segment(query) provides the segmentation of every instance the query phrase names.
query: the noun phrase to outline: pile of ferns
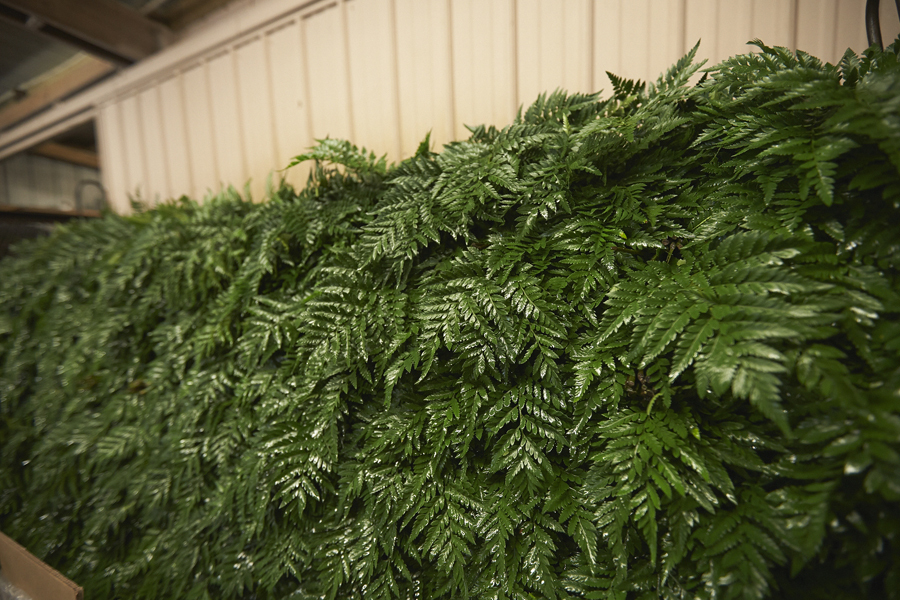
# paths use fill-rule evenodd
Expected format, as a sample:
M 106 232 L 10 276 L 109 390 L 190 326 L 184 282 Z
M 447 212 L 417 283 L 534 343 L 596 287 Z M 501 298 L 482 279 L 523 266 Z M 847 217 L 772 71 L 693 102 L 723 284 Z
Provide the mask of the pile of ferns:
M 884 51 L 848 52 L 836 66 L 778 47 L 731 58 L 696 78 L 692 52 L 651 86 L 612 77 L 612 97 L 557 93 L 539 98 L 506 128 L 474 127 L 470 138 L 432 152 L 427 139 L 412 158 L 393 165 L 344 141 L 326 140 L 295 161 L 316 160 L 308 186 L 299 192 L 283 184 L 255 205 L 231 189 L 200 204 L 185 199 L 134 214 L 66 225 L 44 241 L 23 243 L 0 269 L 0 528 L 86 588 L 88 598 L 627 599 L 900 598 L 900 43 Z

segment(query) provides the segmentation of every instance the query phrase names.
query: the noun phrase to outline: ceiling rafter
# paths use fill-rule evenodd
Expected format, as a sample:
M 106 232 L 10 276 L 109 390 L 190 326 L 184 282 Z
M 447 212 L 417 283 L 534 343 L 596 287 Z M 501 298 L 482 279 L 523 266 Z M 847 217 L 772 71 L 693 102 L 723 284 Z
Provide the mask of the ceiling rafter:
M 30 153 L 48 158 L 59 160 L 73 164 L 98 169 L 100 165 L 98 153 L 93 150 L 89 150 L 66 145 L 54 142 L 46 142 L 29 150 Z
M 115 67 L 107 62 L 84 54 L 71 62 L 67 68 L 28 90 L 23 98 L 0 109 L 0 130 L 10 127 L 23 120 L 51 106 L 57 102 L 114 71 Z
M 121 64 L 130 64 L 138 61 L 161 49 L 171 38 L 172 34 L 167 27 L 146 17 L 125 5 L 109 0 L 80 0 L 76 3 L 69 0 L 0 0 L 0 16 L 19 25 L 76 45 L 105 59 L 111 59 Z

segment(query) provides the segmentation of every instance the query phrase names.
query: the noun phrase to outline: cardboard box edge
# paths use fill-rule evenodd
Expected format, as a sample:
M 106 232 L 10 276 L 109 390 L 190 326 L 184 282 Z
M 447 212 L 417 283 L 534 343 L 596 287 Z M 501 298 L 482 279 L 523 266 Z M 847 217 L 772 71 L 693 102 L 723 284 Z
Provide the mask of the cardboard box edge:
M 71 600 L 83 600 L 83 589 L 60 573 L 33 555 L 25 548 L 2 532 L 0 532 L 0 565 L 7 580 L 27 593 L 35 600 L 56 600 L 56 598 L 44 598 L 34 592 L 34 588 L 26 590 L 26 586 L 31 587 L 26 580 L 23 587 L 22 577 L 35 577 L 39 580 L 49 578 L 55 583 L 54 587 L 61 591 L 65 590 L 67 598 Z M 9 571 L 10 558 L 13 562 L 13 569 Z

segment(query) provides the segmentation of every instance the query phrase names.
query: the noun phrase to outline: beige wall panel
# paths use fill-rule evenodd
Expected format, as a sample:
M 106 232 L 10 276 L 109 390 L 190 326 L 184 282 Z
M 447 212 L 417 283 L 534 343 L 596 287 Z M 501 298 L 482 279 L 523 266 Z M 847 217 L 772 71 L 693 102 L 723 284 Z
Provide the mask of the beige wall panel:
M 275 168 L 284 169 L 292 158 L 300 154 L 314 143 L 309 132 L 308 111 L 308 102 L 306 94 L 306 76 L 302 60 L 301 29 L 298 21 L 293 21 L 288 24 L 267 34 L 270 60 L 269 64 L 272 90 L 275 131 L 277 150 Z M 275 177 L 284 177 L 290 183 L 298 188 L 305 185 L 310 166 L 308 163 L 296 166 L 283 173 L 276 173 Z
M 848 47 L 858 53 L 862 52 L 868 45 L 865 29 L 865 0 L 824 0 L 820 2 L 813 2 L 809 0 L 798 0 L 798 47 L 832 64 L 838 63 Z M 882 2 L 880 8 L 881 31 L 885 45 L 890 44 L 900 31 L 900 23 L 894 3 L 887 0 Z
M 230 50 L 208 60 L 208 70 L 213 123 L 213 136 L 216 147 L 216 155 L 219 183 L 225 186 L 233 185 L 241 192 L 248 177 L 244 160 L 242 127 L 234 54 Z
M 865 2 L 858 0 L 838 0 L 835 36 L 835 46 L 832 52 L 832 57 L 828 60 L 832 62 L 839 61 L 846 49 L 850 48 L 858 53 L 863 51 L 868 46 L 865 30 Z M 882 36 L 886 45 L 892 41 L 897 32 L 890 36 L 885 17 L 892 14 L 897 19 L 897 12 L 896 5 L 888 0 L 883 0 L 881 4 L 880 16 Z M 889 10 L 885 11 L 886 6 Z
M 395 0 L 399 100 L 400 108 L 401 153 L 404 158 L 413 154 L 424 137 L 430 130 L 432 147 L 437 149 L 454 139 L 453 87 L 450 46 L 450 11 L 449 0 Z
M 869 45 L 865 31 L 865 0 L 837 0 L 833 48 L 830 56 L 825 59 L 835 64 L 843 55 L 848 47 L 857 53 L 861 53 Z M 885 46 L 891 44 L 900 33 L 900 17 L 895 3 L 888 0 L 881 0 L 879 13 L 882 39 Z
M 685 46 L 689 48 L 699 41 L 700 43 L 697 55 L 698 62 L 705 59 L 709 62 L 704 66 L 709 67 L 717 62 L 716 57 L 720 56 L 717 46 L 718 42 L 718 20 L 719 4 L 718 0 L 686 0 L 685 7 Z
M 127 195 L 140 186 L 143 198 L 189 192 L 196 198 L 224 183 L 241 187 L 250 176 L 254 198 L 260 199 L 266 176 L 323 137 L 345 138 L 394 160 L 411 155 L 430 129 L 435 150 L 448 141 L 469 137 L 464 125 L 508 125 L 520 105 L 529 106 L 539 93 L 562 87 L 568 91 L 611 91 L 605 71 L 651 82 L 702 38 L 698 59 L 709 58 L 708 67 L 734 54 L 752 50 L 745 42 L 758 37 L 768 44 L 801 48 L 828 61 L 838 61 L 847 46 L 860 51 L 866 46 L 863 19 L 865 0 L 323 0 L 312 4 L 298 0 L 295 13 L 229 31 L 189 59 L 205 61 L 180 73 L 163 72 L 155 101 L 149 91 L 135 98 L 134 87 L 118 89 L 119 98 L 98 112 L 104 181 L 114 206 L 127 210 Z M 892 1 L 882 2 L 882 35 L 889 44 L 900 30 Z M 303 186 L 310 164 L 288 171 L 287 180 Z
M 348 35 L 351 104 L 356 137 L 354 143 L 375 152 L 379 156 L 386 154 L 390 162 L 401 158 L 395 46 L 395 35 L 393 17 L 393 0 L 349 0 L 345 3 Z
M 180 75 L 168 79 L 161 83 L 159 88 L 162 117 L 161 126 L 165 150 L 166 164 L 169 184 L 168 193 L 170 197 L 177 198 L 183 195 L 190 195 L 194 192 L 191 177 L 191 165 L 186 125 L 186 117 L 183 101 L 182 81 Z
M 557 11 L 547 21 L 542 14 L 540 0 L 517 0 L 516 10 L 517 40 L 516 56 L 517 60 L 517 99 L 527 108 L 529 102 L 528 98 L 534 99 L 541 93 L 547 91 L 546 80 L 550 78 L 550 72 L 544 78 L 544 66 L 553 63 L 559 64 L 563 61 L 559 48 L 559 41 L 552 39 L 561 27 L 562 17 Z
M 621 72 L 615 74 L 631 79 L 647 80 L 649 76 L 649 70 L 651 51 L 651 45 L 649 37 L 649 30 L 652 11 L 650 5 L 651 0 L 622 0 L 621 5 L 621 28 L 619 35 L 621 50 Z
M 802 50 L 825 61 L 834 61 L 834 48 L 838 0 L 798 0 L 797 47 Z
M 517 109 L 515 94 L 516 89 L 514 39 L 515 6 L 512 0 L 452 0 L 451 4 L 454 96 L 456 123 L 455 131 L 457 139 L 465 139 L 470 134 L 464 125 L 493 125 L 501 127 L 511 123 Z
M 259 37 L 239 46 L 234 50 L 238 77 L 239 102 L 244 143 L 241 145 L 244 153 L 244 159 L 251 182 L 251 195 L 256 202 L 264 199 L 266 180 L 277 165 L 275 150 L 274 127 L 272 104 L 272 92 L 269 81 L 269 68 L 267 52 L 264 39 Z
M 101 159 L 101 168 L 102 182 L 106 192 L 107 202 L 111 209 L 121 214 L 126 214 L 130 212 L 130 205 L 128 199 L 128 192 L 125 182 L 125 174 L 127 170 L 122 142 L 118 103 L 113 103 L 105 106 L 100 109 L 97 120 L 97 132 L 98 152 Z
M 752 21 L 749 39 L 758 38 L 769 46 L 780 46 L 794 49 L 795 45 L 795 16 L 796 0 L 752 0 Z
M 684 17 L 685 51 L 691 47 L 697 40 L 701 40 L 697 59 L 707 59 L 706 67 L 710 67 L 734 55 L 758 50 L 755 46 L 747 45 L 749 41 L 758 38 L 768 45 L 794 48 L 796 41 L 795 15 L 797 0 L 686 0 Z
M 346 44 L 341 5 L 333 4 L 302 19 L 304 45 L 304 54 L 309 81 L 309 87 L 312 134 L 315 139 L 331 138 L 354 139 L 353 132 L 347 68 Z
M 609 97 L 612 89 L 607 72 L 619 75 L 622 73 L 621 28 L 622 17 L 621 0 L 595 0 L 594 4 L 593 33 L 593 85 L 595 91 L 603 90 L 603 97 Z
M 153 199 L 148 193 L 148 180 L 143 152 L 143 138 L 140 109 L 137 96 L 133 95 L 121 100 L 119 116 L 125 156 L 125 188 L 128 195 L 139 197 L 144 203 Z
M 188 152 L 192 171 L 192 193 L 194 198 L 201 199 L 210 191 L 218 191 L 220 187 L 217 165 L 217 149 L 213 135 L 213 119 L 206 64 L 201 64 L 185 71 L 182 75 Z
M 560 88 L 570 93 L 593 91 L 591 65 L 591 0 L 573 0 L 558 4 L 536 0 L 517 0 L 516 12 L 517 20 L 517 55 L 518 102 L 525 108 L 531 105 L 540 93 L 553 91 Z
M 138 96 L 144 145 L 143 150 L 147 172 L 146 189 L 146 198 L 154 203 L 164 201 L 170 198 L 171 194 L 168 180 L 166 152 L 164 140 L 158 88 L 154 86 L 141 92 Z
M 719 0 L 717 31 L 718 42 L 717 47 L 716 61 L 723 60 L 732 56 L 748 52 L 756 48 L 746 45 L 755 36 L 752 30 L 753 20 L 753 0 Z
M 662 75 L 693 46 L 693 42 L 685 48 L 683 3 L 668 1 L 663 3 L 651 2 L 647 31 L 647 46 L 649 50 L 646 75 L 641 78 L 654 83 Z M 623 33 L 627 39 L 627 29 Z
M 611 86 L 606 71 L 627 78 L 653 82 L 673 63 L 684 54 L 684 17 L 681 2 L 645 0 L 595 0 L 593 7 L 593 87 L 610 92 Z
M 900 15 L 895 4 L 887 0 L 883 0 L 880 4 L 880 19 L 881 29 L 884 45 L 887 46 L 894 42 L 900 34 Z M 851 31 L 850 35 L 856 35 L 859 40 L 855 45 L 848 41 L 843 45 L 851 47 L 860 52 L 867 44 L 867 39 L 865 35 L 863 9 L 860 8 L 858 13 L 860 22 L 863 22 L 861 32 L 855 24 Z M 852 5 L 859 5 L 861 0 L 843 0 Z
M 592 65 L 592 19 L 593 11 L 592 0 L 581 0 L 566 3 L 563 15 L 562 29 L 559 33 L 562 39 L 563 47 L 562 87 L 567 90 L 588 93 L 594 92 Z

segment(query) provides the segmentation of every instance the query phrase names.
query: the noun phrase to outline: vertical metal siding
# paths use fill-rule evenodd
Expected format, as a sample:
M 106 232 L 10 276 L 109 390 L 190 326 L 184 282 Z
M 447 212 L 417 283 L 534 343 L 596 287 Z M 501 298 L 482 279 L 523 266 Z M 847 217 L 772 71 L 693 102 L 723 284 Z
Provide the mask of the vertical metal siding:
M 233 49 L 229 49 L 208 60 L 208 76 L 210 87 L 210 104 L 213 126 L 213 137 L 215 145 L 219 179 L 216 183 L 223 185 L 233 184 L 241 189 L 248 175 L 245 166 L 244 146 L 235 63 Z M 250 134 L 256 135 L 257 131 Z
M 540 0 L 518 0 L 516 5 L 517 75 L 517 103 L 527 108 L 539 94 L 560 88 L 573 91 L 588 91 L 592 89 L 591 36 L 591 0 L 575 0 L 558 4 L 550 3 Z
M 655 80 L 692 47 L 695 42 L 688 43 L 684 35 L 684 1 L 670 1 L 661 6 L 655 2 L 651 2 L 651 16 L 649 20 L 648 35 L 650 51 L 647 64 L 647 72 L 640 77 L 646 80 Z M 627 37 L 629 31 L 625 30 L 619 34 Z
M 30 204 L 33 202 L 31 198 L 31 170 L 27 155 L 20 154 L 11 157 L 5 161 L 6 175 L 7 202 L 13 204 L 19 201 L 20 194 L 26 194 Z
M 592 64 L 592 86 L 595 91 L 602 89 L 609 90 L 609 82 L 606 75 L 607 71 L 618 74 L 622 74 L 622 54 L 620 46 L 619 34 L 622 28 L 622 13 L 620 0 L 595 0 L 593 4 L 593 32 L 592 43 L 593 47 Z
M 646 79 L 653 74 L 649 68 L 651 57 L 651 51 L 658 46 L 650 35 L 650 25 L 656 11 L 651 11 L 650 0 L 622 0 L 620 29 L 614 34 L 619 41 L 621 49 L 620 56 L 621 71 L 618 75 L 634 79 Z
M 72 164 L 62 161 L 45 157 L 26 154 L 17 154 L 0 163 L 0 204 L 55 210 L 76 210 L 75 193 L 79 182 L 86 180 L 95 181 L 100 177 L 97 169 Z M 97 206 L 89 205 L 81 207 L 92 209 Z
M 140 112 L 141 133 L 143 137 L 143 153 L 146 169 L 145 192 L 145 199 L 154 202 L 167 199 L 174 193 L 169 184 L 165 145 L 163 140 L 162 115 L 159 104 L 159 89 L 157 85 L 138 93 L 138 108 Z
M 213 139 L 213 125 L 210 95 L 208 84 L 207 67 L 205 61 L 186 70 L 182 75 L 183 87 L 183 96 L 182 103 L 185 115 L 187 148 L 190 159 L 192 182 L 192 195 L 196 198 L 203 198 L 211 190 L 218 190 L 219 174 L 217 156 L 218 149 Z
M 558 89 L 587 92 L 610 88 L 606 70 L 631 79 L 653 80 L 701 39 L 699 56 L 713 64 L 733 54 L 749 51 L 747 41 L 758 37 L 768 44 L 803 49 L 834 63 L 847 47 L 864 48 L 863 0 L 431 0 L 324 0 L 310 4 L 299 2 L 296 12 L 225 41 L 138 89 L 127 89 L 99 110 L 99 137 L 105 182 L 113 207 L 127 211 L 127 195 L 138 190 L 143 198 L 165 198 L 186 193 L 198 197 L 232 183 L 240 189 L 249 178 L 254 199 L 262 198 L 266 177 L 322 137 L 344 138 L 395 160 L 411 155 L 429 130 L 436 145 L 469 136 L 464 124 L 509 124 L 520 106 L 529 106 L 540 93 Z M 287 172 L 287 180 L 302 186 L 310 168 L 305 165 Z
M 182 75 L 177 75 L 162 82 L 159 87 L 160 103 L 162 115 L 161 126 L 164 143 L 165 164 L 167 168 L 169 186 L 168 191 L 169 197 L 176 197 L 193 191 L 192 173 L 186 122 L 186 117 L 183 104 Z
M 864 10 L 860 10 L 856 2 L 852 0 L 839 0 L 836 12 L 835 35 L 829 60 L 833 62 L 839 59 L 838 55 L 849 46 L 859 46 L 857 32 L 865 30 Z M 886 1 L 881 3 L 881 9 L 890 6 L 890 2 Z M 886 34 L 894 29 L 889 29 L 882 25 L 882 29 Z M 896 6 L 888 13 L 897 16 Z M 892 39 L 885 39 L 885 44 L 891 43 Z
M 454 125 L 455 138 L 460 139 L 468 136 L 468 131 L 464 126 L 485 124 L 504 125 L 511 121 L 517 109 L 516 92 L 515 47 L 515 5 L 513 0 L 451 0 L 451 21 L 452 74 L 454 81 L 454 101 L 456 121 Z
M 240 111 L 239 122 L 242 126 L 242 143 L 241 148 L 246 169 L 245 176 L 251 178 L 251 196 L 258 200 L 263 197 L 265 189 L 265 181 L 269 173 L 277 163 L 274 134 L 274 125 L 272 105 L 272 91 L 269 84 L 268 70 L 268 58 L 265 45 L 265 40 L 261 37 L 256 37 L 238 46 L 235 51 L 235 57 L 237 70 L 238 100 Z M 236 185 L 244 182 L 237 181 Z
M 882 34 L 885 44 L 892 43 L 900 33 L 900 14 L 890 2 L 885 1 L 880 3 L 880 19 L 882 30 Z M 856 17 L 860 23 L 865 22 L 861 14 Z M 853 32 L 852 31 L 847 33 L 849 39 Z M 851 0 L 848 4 L 854 4 Z
M 98 145 L 101 158 L 103 185 L 106 190 L 107 202 L 112 210 L 121 213 L 129 212 L 128 200 L 129 189 L 125 179 L 124 148 L 122 147 L 120 121 L 118 114 L 120 107 L 118 103 L 112 103 L 99 108 L 97 122 L 97 131 Z
M 686 51 L 684 37 L 685 4 L 683 0 L 671 0 L 667 2 L 657 2 L 653 0 L 594 0 L 594 32 L 593 87 L 609 89 L 608 72 L 625 78 L 643 80 L 654 80 Z
M 753 0 L 751 7 L 751 19 L 748 30 L 742 32 L 747 41 L 757 37 L 770 46 L 782 46 L 792 48 L 796 47 L 794 38 L 796 9 L 794 0 Z M 860 18 L 863 10 L 859 10 Z
M 400 144 L 400 131 L 395 53 L 395 32 L 393 0 L 350 0 L 345 2 L 348 46 L 348 65 L 350 77 L 351 103 L 355 131 L 354 144 L 374 151 L 379 155 L 386 153 L 389 159 L 395 161 L 401 159 Z
M 747 46 L 747 42 L 753 38 L 752 26 L 753 12 L 753 2 L 722 3 L 720 0 L 718 10 L 717 46 L 716 47 L 718 55 L 724 58 L 746 52 L 754 48 Z
M 310 132 L 308 89 L 303 57 L 302 31 L 299 20 L 292 20 L 268 32 L 266 38 L 269 45 L 269 66 L 272 91 L 273 110 L 276 146 L 276 155 L 275 168 L 282 168 L 288 164 L 291 158 L 299 154 L 313 142 Z M 286 173 L 286 180 L 296 186 L 302 185 L 305 181 L 309 168 L 307 164 L 293 168 Z
M 829 62 L 837 63 L 848 46 L 859 52 L 867 45 L 864 30 L 864 4 L 857 0 L 796 0 L 798 4 L 797 11 L 797 24 L 796 47 Z M 886 15 L 884 9 L 891 2 L 881 2 L 882 16 Z M 882 22 L 882 33 L 890 31 Z M 892 5 L 889 13 L 896 15 L 896 11 Z M 886 44 L 891 40 L 885 39 Z
M 144 139 L 141 125 L 142 121 L 137 96 L 133 94 L 121 101 L 117 114 L 119 122 L 112 125 L 115 131 L 121 138 L 121 143 L 124 150 L 124 171 L 125 189 L 145 200 L 149 199 L 148 190 L 149 181 L 144 166 Z
M 401 127 L 401 156 L 411 156 L 427 133 L 431 131 L 431 142 L 436 148 L 455 139 L 454 124 L 455 124 L 452 57 L 450 34 L 452 22 L 450 16 L 450 0 L 395 0 L 398 93 Z
M 346 43 L 342 5 L 334 3 L 302 19 L 303 30 L 305 66 L 308 74 L 312 133 L 315 140 L 328 137 L 349 139 L 353 138 L 352 117 L 350 107 L 349 79 L 347 71 Z
M 796 47 L 824 59 L 830 59 L 835 39 L 838 0 L 798 0 L 798 15 Z
M 59 202 L 60 194 L 57 181 L 54 176 L 54 166 L 53 161 L 40 157 L 25 156 L 25 160 L 30 172 L 30 205 L 35 207 L 44 208 L 56 207 Z M 65 208 L 72 208 L 71 205 Z

